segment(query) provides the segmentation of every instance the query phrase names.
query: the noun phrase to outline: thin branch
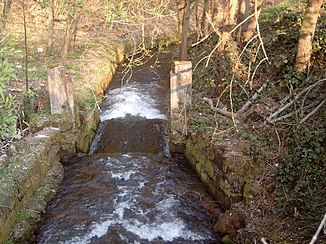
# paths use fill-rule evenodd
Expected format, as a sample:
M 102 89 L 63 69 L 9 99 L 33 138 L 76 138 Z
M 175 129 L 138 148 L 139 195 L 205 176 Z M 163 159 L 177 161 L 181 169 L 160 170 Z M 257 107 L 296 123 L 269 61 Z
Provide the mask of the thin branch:
M 267 83 L 264 83 L 258 90 L 244 105 L 240 110 L 238 110 L 237 114 L 240 115 L 247 111 L 248 109 L 254 101 L 258 98 L 260 93 L 267 87 Z
M 228 33 L 227 34 L 224 38 L 224 39 L 220 40 L 210 53 L 207 57 L 204 58 L 207 58 L 206 66 L 207 68 L 210 59 L 213 54 L 221 44 L 226 38 L 227 38 L 243 24 L 247 21 L 256 14 L 254 13 L 253 13 L 236 26 Z
M 257 66 L 256 66 L 251 78 L 250 84 L 251 84 L 250 86 L 252 87 L 252 83 L 253 80 L 257 70 L 259 68 L 260 64 L 266 60 L 268 61 L 268 58 L 265 57 L 264 59 L 260 60 L 260 61 Z
M 280 117 L 278 117 L 270 121 L 271 123 L 275 123 L 283 120 L 289 118 L 298 113 L 298 111 L 296 110 Z M 315 105 L 311 104 L 307 106 L 306 106 L 303 108 L 301 109 L 304 110 L 309 109 L 310 108 L 314 106 Z
M 24 36 L 24 40 L 25 58 L 25 88 L 27 92 L 29 88 L 28 65 L 28 58 L 29 60 L 28 51 L 27 33 L 26 11 L 25 10 L 26 6 L 25 5 L 25 1 L 23 0 L 21 3 L 23 14 L 23 22 Z
M 204 97 L 203 100 L 207 102 L 212 110 L 216 112 L 226 116 L 232 118 L 233 114 L 232 116 L 232 113 L 220 108 L 216 107 L 213 105 L 213 101 L 211 99 Z
M 90 89 L 93 95 L 94 100 L 95 102 L 93 112 L 94 112 L 96 108 L 96 106 L 101 114 L 102 111 L 99 104 L 97 100 L 97 98 L 93 90 L 94 89 Z
M 279 108 L 279 110 L 272 114 L 267 118 L 267 121 L 270 122 L 278 115 L 284 111 L 289 107 L 304 94 L 308 91 L 309 91 L 322 82 L 326 81 L 326 77 L 325 79 L 322 79 L 313 84 L 308 87 L 307 87 L 304 89 L 294 97 L 294 99 L 289 102 L 282 107 Z
M 7 34 L 2 38 L 1 37 L 0 43 L 2 43 L 9 35 L 9 33 Z
M 213 32 L 211 32 L 206 35 L 201 39 L 195 43 L 192 44 L 191 47 L 192 48 L 198 45 L 203 42 L 210 37 Z
M 214 32 L 220 37 L 221 37 L 219 32 L 217 28 L 216 29 L 210 17 L 207 12 L 205 14 L 208 20 L 208 21 L 214 30 L 214 31 L 212 31 L 202 38 L 202 39 L 191 45 L 191 47 L 194 47 L 201 43 L 211 36 L 212 33 Z
M 244 52 L 252 41 L 259 36 L 257 34 L 248 41 L 243 49 L 240 54 L 238 59 L 240 60 L 242 55 L 243 55 Z
M 324 105 L 325 101 L 324 99 L 317 107 L 304 118 L 301 120 L 301 123 L 304 123 L 305 122 L 311 117 Z
M 231 110 L 231 116 L 234 126 L 235 127 L 237 132 L 238 132 L 238 131 L 235 118 L 236 114 L 234 112 L 233 101 L 232 96 L 233 80 L 233 78 L 230 83 L 230 90 L 229 95 Z M 234 76 L 233 77 L 234 79 Z
M 317 230 L 309 244 L 314 244 L 316 241 L 318 237 L 318 236 L 323 228 L 325 227 L 326 219 L 326 213 L 325 213 L 323 218 Z
M 255 0 L 255 14 L 257 34 L 262 46 L 263 52 L 266 59 L 269 64 L 270 64 L 270 62 L 267 55 L 266 51 L 264 47 L 263 41 L 260 33 L 259 21 L 258 20 L 259 15 L 257 7 L 258 3 L 257 5 L 257 0 Z

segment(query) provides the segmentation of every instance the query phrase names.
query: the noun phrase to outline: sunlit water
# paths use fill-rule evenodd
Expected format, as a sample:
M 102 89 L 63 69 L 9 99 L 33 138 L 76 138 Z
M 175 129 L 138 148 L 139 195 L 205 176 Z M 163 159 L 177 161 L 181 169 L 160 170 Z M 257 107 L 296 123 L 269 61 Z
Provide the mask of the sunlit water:
M 210 212 L 204 209 L 202 203 L 212 201 L 203 186 L 182 159 L 176 159 L 169 157 L 168 144 L 168 77 L 169 65 L 155 66 L 149 61 L 146 66 L 138 67 L 134 71 L 134 75 L 128 85 L 122 88 L 117 85 L 121 79 L 122 74 L 118 73 L 112 86 L 108 91 L 102 107 L 101 123 L 89 155 L 80 155 L 72 160 L 65 163 L 65 174 L 63 183 L 57 196 L 49 206 L 37 238 L 38 243 L 162 243 L 213 243 L 217 236 L 211 232 Z M 167 62 L 167 57 L 163 57 L 161 63 Z

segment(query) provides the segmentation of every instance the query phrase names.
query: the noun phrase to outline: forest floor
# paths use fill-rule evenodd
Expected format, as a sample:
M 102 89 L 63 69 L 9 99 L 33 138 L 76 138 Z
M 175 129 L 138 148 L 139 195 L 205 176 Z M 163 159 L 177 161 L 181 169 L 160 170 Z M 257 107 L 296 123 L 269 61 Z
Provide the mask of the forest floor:
M 249 157 L 260 166 L 260 173 L 256 178 L 259 188 L 253 195 L 232 206 L 232 208 L 244 212 L 248 221 L 246 228 L 241 230 L 236 243 L 252 243 L 262 238 L 271 243 L 308 243 L 316 230 L 326 210 L 325 200 L 322 196 L 326 195 L 325 170 L 326 111 L 323 100 L 326 96 L 325 37 L 325 5 L 322 11 L 316 31 L 312 61 L 309 72 L 300 75 L 293 69 L 301 17 L 304 11 L 304 6 L 301 1 L 279 1 L 278 4 L 273 4 L 262 10 L 260 18 L 260 33 L 263 43 L 258 37 L 254 38 L 250 45 L 242 46 L 234 41 L 229 43 L 223 55 L 211 52 L 217 42 L 217 36 L 213 35 L 202 44 L 196 46 L 190 51 L 194 67 L 193 102 L 189 114 L 189 124 L 190 132 L 202 135 L 208 142 L 218 145 L 226 141 L 235 142 L 234 151 Z M 242 140 L 249 146 L 243 149 L 235 143 Z M 245 107 L 250 102 L 249 108 L 243 113 L 238 112 Z M 325 235 L 316 243 L 324 243 Z M 281 113 L 275 113 L 284 108 Z M 261 48 L 265 48 L 266 54 Z

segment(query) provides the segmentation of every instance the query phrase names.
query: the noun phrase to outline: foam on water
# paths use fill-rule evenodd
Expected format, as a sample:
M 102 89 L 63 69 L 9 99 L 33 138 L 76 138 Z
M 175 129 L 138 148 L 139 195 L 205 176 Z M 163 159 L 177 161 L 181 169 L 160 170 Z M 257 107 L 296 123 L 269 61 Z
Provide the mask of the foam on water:
M 137 219 L 134 223 L 130 223 L 130 221 L 125 221 L 128 223 L 123 223 L 123 226 L 131 232 L 135 234 L 141 238 L 149 241 L 153 241 L 154 239 L 161 238 L 165 241 L 172 241 L 177 238 L 182 238 L 192 240 L 201 240 L 202 238 L 201 236 L 187 229 L 183 221 L 179 219 L 175 219 L 175 220 L 168 222 L 159 223 L 155 222 L 152 224 L 146 224 L 140 223 Z
M 176 239 L 180 238 L 192 241 L 206 240 L 203 236 L 188 229 L 184 222 L 180 218 L 176 217 L 175 209 L 179 203 L 172 195 L 168 195 L 161 201 L 157 203 L 154 211 L 158 214 L 156 217 L 150 221 L 146 217 L 149 212 L 153 210 L 147 209 L 144 211 L 137 207 L 137 199 L 128 197 L 126 201 L 122 201 L 123 197 L 134 194 L 130 188 L 124 187 L 118 188 L 121 192 L 114 200 L 114 211 L 106 217 L 108 219 L 98 223 L 94 223 L 90 228 L 87 234 L 79 237 L 75 237 L 64 243 L 69 244 L 84 244 L 91 243 L 93 237 L 100 238 L 108 233 L 110 227 L 119 226 L 128 232 L 132 233 L 140 238 L 144 240 L 151 241 L 158 239 L 171 242 Z M 142 216 L 144 218 L 131 217 L 124 215 L 129 212 L 132 212 L 138 216 Z M 119 235 L 121 239 L 126 238 L 120 233 Z
M 135 171 L 133 170 L 129 170 L 129 171 L 118 173 L 111 173 L 112 178 L 114 178 L 120 180 L 122 179 L 125 180 L 125 181 L 130 179 L 131 175 L 135 173 Z
M 137 87 L 126 87 L 122 88 L 117 88 L 110 91 L 107 95 L 112 103 L 109 109 L 102 112 L 100 117 L 101 121 L 104 121 L 117 118 L 123 118 L 127 116 L 138 116 L 143 117 L 149 119 L 162 119 L 166 120 L 167 119 L 166 115 L 162 114 L 159 110 L 155 108 L 156 102 L 149 94 L 145 92 L 141 92 Z
M 94 236 L 99 238 L 105 235 L 110 227 L 111 226 L 119 224 L 120 225 L 130 232 L 145 240 L 152 241 L 156 239 L 160 238 L 164 241 L 173 241 L 174 239 L 181 238 L 190 240 L 194 241 L 199 240 L 204 240 L 204 237 L 191 231 L 187 229 L 183 221 L 177 218 L 171 221 L 163 221 L 158 220 L 150 224 L 141 222 L 136 219 L 123 219 L 124 208 L 130 209 L 130 207 L 126 202 L 123 204 L 119 204 L 119 208 L 114 212 L 120 217 L 110 219 L 103 222 L 94 224 L 91 228 L 91 230 L 86 236 L 82 237 L 76 237 L 64 243 L 71 244 L 85 244 L 90 243 L 90 241 Z

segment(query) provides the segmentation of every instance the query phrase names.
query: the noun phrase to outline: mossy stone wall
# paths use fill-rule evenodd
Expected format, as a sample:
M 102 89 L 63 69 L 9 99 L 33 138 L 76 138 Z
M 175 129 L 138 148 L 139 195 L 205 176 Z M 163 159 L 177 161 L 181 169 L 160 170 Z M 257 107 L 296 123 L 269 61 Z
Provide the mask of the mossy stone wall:
M 238 202 L 245 198 L 250 199 L 256 192 L 259 186 L 256 183 L 256 179 L 259 174 L 258 170 L 259 168 L 251 158 L 247 157 L 241 153 L 241 149 L 236 146 L 242 144 L 238 142 L 231 147 L 222 144 L 216 145 L 209 142 L 203 137 L 195 135 L 190 135 L 186 141 L 185 157 L 199 176 L 201 180 L 207 187 L 212 195 L 221 205 L 225 209 L 229 209 L 232 203 Z

